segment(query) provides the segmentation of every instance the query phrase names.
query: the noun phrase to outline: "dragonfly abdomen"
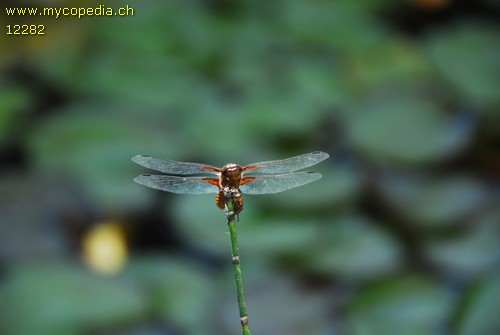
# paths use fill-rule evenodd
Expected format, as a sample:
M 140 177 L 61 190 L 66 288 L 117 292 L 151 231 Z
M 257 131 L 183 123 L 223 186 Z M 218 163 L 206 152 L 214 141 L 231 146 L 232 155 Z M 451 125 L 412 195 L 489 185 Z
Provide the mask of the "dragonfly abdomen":
M 226 204 L 228 200 L 232 200 L 233 204 L 233 208 L 234 214 L 239 214 L 243 209 L 243 195 L 238 189 L 234 188 L 224 188 L 219 191 L 216 196 L 216 202 L 217 206 L 221 209 L 225 209 Z

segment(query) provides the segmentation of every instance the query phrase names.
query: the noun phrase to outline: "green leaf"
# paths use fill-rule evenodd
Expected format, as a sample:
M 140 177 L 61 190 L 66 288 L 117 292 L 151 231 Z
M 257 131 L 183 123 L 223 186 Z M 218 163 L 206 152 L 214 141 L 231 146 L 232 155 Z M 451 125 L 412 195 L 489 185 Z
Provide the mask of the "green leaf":
M 467 230 L 458 236 L 446 238 L 435 238 L 425 241 L 423 247 L 423 252 L 426 258 L 436 264 L 442 269 L 460 273 L 464 278 L 470 278 L 478 275 L 489 269 L 500 266 L 500 237 L 498 233 L 498 222 L 500 222 L 500 213 L 487 215 L 479 219 L 472 220 Z
M 210 308 L 210 301 L 217 292 L 213 287 L 213 277 L 190 264 L 186 260 L 168 258 L 158 255 L 143 257 L 133 258 L 125 271 L 124 276 L 132 280 L 137 285 L 145 289 L 150 306 L 150 313 L 157 317 L 181 327 L 188 333 L 195 333 L 208 316 L 206 310 Z
M 26 112 L 26 108 L 32 102 L 28 92 L 24 88 L 16 86 L 4 87 L 6 86 L 0 83 L 0 145 L 9 135 L 13 135 L 20 125 L 20 121 Z
M 2 287 L 0 293 L 3 303 L 0 308 L 5 327 L 2 333 L 8 335 L 25 335 L 38 334 L 42 335 L 65 334 L 81 334 L 81 329 L 94 329 L 122 325 L 145 315 L 147 308 L 146 300 L 141 291 L 129 283 L 106 278 L 99 278 L 77 267 L 64 263 L 21 265 L 16 267 Z
M 497 273 L 485 278 L 480 284 L 475 286 L 472 291 L 465 307 L 464 313 L 459 325 L 457 334 L 462 335 L 485 335 L 498 334 L 500 331 L 500 320 L 498 317 L 498 311 L 500 308 L 500 277 Z
M 380 188 L 384 197 L 395 208 L 421 226 L 430 227 L 445 227 L 459 223 L 465 218 L 480 209 L 488 201 L 489 195 L 486 186 L 469 176 L 462 175 L 433 178 L 421 176 L 399 175 L 392 174 L 381 179 Z
M 238 228 L 240 249 L 247 257 L 256 258 L 267 261 L 274 261 L 283 254 L 290 254 L 297 250 L 307 250 L 315 246 L 318 235 L 318 221 L 307 218 L 302 219 L 298 218 L 264 218 L 260 220 L 251 222 L 246 220 L 244 228 L 240 225 Z
M 302 250 L 308 257 L 303 265 L 307 271 L 323 274 L 334 275 L 354 280 L 377 278 L 395 272 L 402 264 L 401 249 L 399 243 L 386 232 L 365 218 L 353 216 L 346 216 L 326 223 L 320 230 L 315 244 L 307 250 Z
M 187 149 L 176 146 L 166 146 L 166 143 L 175 143 L 175 127 L 170 133 L 153 113 L 147 119 L 139 118 L 140 110 L 126 112 L 126 107 L 119 104 L 81 104 L 61 110 L 59 115 L 40 124 L 28 139 L 29 149 L 34 158 L 35 166 L 49 173 L 71 176 L 82 184 L 93 199 L 102 206 L 109 206 L 113 208 L 134 205 L 147 200 L 147 191 L 131 181 L 141 170 L 137 165 L 130 161 L 131 157 L 140 153 L 168 155 L 168 151 L 180 157 L 180 151 Z
M 470 134 L 466 129 L 456 128 L 451 119 L 444 116 L 440 111 L 438 106 L 415 95 L 406 93 L 396 95 L 392 93 L 388 95 L 381 94 L 373 98 L 369 98 L 346 109 L 348 135 L 354 146 L 373 159 L 380 161 L 388 160 L 395 162 L 410 164 L 422 164 L 442 161 L 463 149 L 469 141 Z
M 283 8 L 284 23 L 286 24 L 290 35 L 302 44 L 308 45 L 312 43 L 318 45 L 327 46 L 345 51 L 354 52 L 360 52 L 365 51 L 369 48 L 383 42 L 385 36 L 385 32 L 380 26 L 376 24 L 375 18 L 366 11 L 360 10 L 362 8 L 351 2 L 323 2 L 320 7 L 315 3 L 300 1 L 293 1 L 286 4 Z
M 417 335 L 435 335 L 442 334 L 442 329 L 450 320 L 455 299 L 446 289 L 424 279 L 407 277 L 384 282 L 361 293 L 354 301 L 348 313 L 348 333 L 355 335 L 381 335 L 394 334 Z
M 321 208 L 331 208 L 335 206 L 340 206 L 348 204 L 356 199 L 361 189 L 361 174 L 356 171 L 351 167 L 338 167 L 334 162 L 337 157 L 332 157 L 320 165 L 308 169 L 322 173 L 322 178 L 317 181 L 299 188 L 278 194 L 265 196 L 266 198 L 259 197 L 254 201 L 261 201 L 265 202 L 263 205 L 267 204 L 285 210 L 303 210 Z M 249 197 L 253 202 L 254 197 Z
M 457 90 L 467 98 L 485 107 L 491 104 L 499 105 L 500 101 L 500 96 L 497 91 L 500 86 L 500 31 L 497 27 L 471 21 L 460 22 L 445 30 L 435 31 L 430 36 L 427 43 L 428 51 L 438 70 Z M 487 108 L 484 110 L 496 113 L 498 108 Z

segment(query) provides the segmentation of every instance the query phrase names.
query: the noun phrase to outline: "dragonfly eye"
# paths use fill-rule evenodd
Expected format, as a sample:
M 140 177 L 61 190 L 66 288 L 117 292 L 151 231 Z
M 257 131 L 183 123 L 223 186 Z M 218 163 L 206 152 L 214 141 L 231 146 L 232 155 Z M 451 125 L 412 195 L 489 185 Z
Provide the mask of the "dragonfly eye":
M 222 170 L 230 174 L 241 174 L 242 170 L 242 168 L 240 165 L 232 163 L 229 163 L 224 166 Z

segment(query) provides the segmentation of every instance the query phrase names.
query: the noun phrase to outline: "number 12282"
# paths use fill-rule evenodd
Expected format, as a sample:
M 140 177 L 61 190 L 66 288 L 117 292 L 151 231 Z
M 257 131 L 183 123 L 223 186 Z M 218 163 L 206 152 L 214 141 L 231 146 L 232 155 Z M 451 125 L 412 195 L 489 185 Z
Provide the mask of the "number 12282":
M 43 25 L 36 25 L 32 24 L 30 25 L 22 24 L 24 25 L 15 24 L 13 25 L 7 25 L 7 30 L 6 34 L 9 35 L 45 35 L 45 26 Z

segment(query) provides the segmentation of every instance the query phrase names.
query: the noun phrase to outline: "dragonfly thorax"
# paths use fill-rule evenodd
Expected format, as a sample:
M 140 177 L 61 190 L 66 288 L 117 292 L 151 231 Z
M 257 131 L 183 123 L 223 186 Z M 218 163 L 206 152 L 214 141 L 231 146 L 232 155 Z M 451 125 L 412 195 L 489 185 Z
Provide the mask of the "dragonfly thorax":
M 220 180 L 220 189 L 230 188 L 239 189 L 243 169 L 239 164 L 229 163 L 224 166 L 221 171 Z

